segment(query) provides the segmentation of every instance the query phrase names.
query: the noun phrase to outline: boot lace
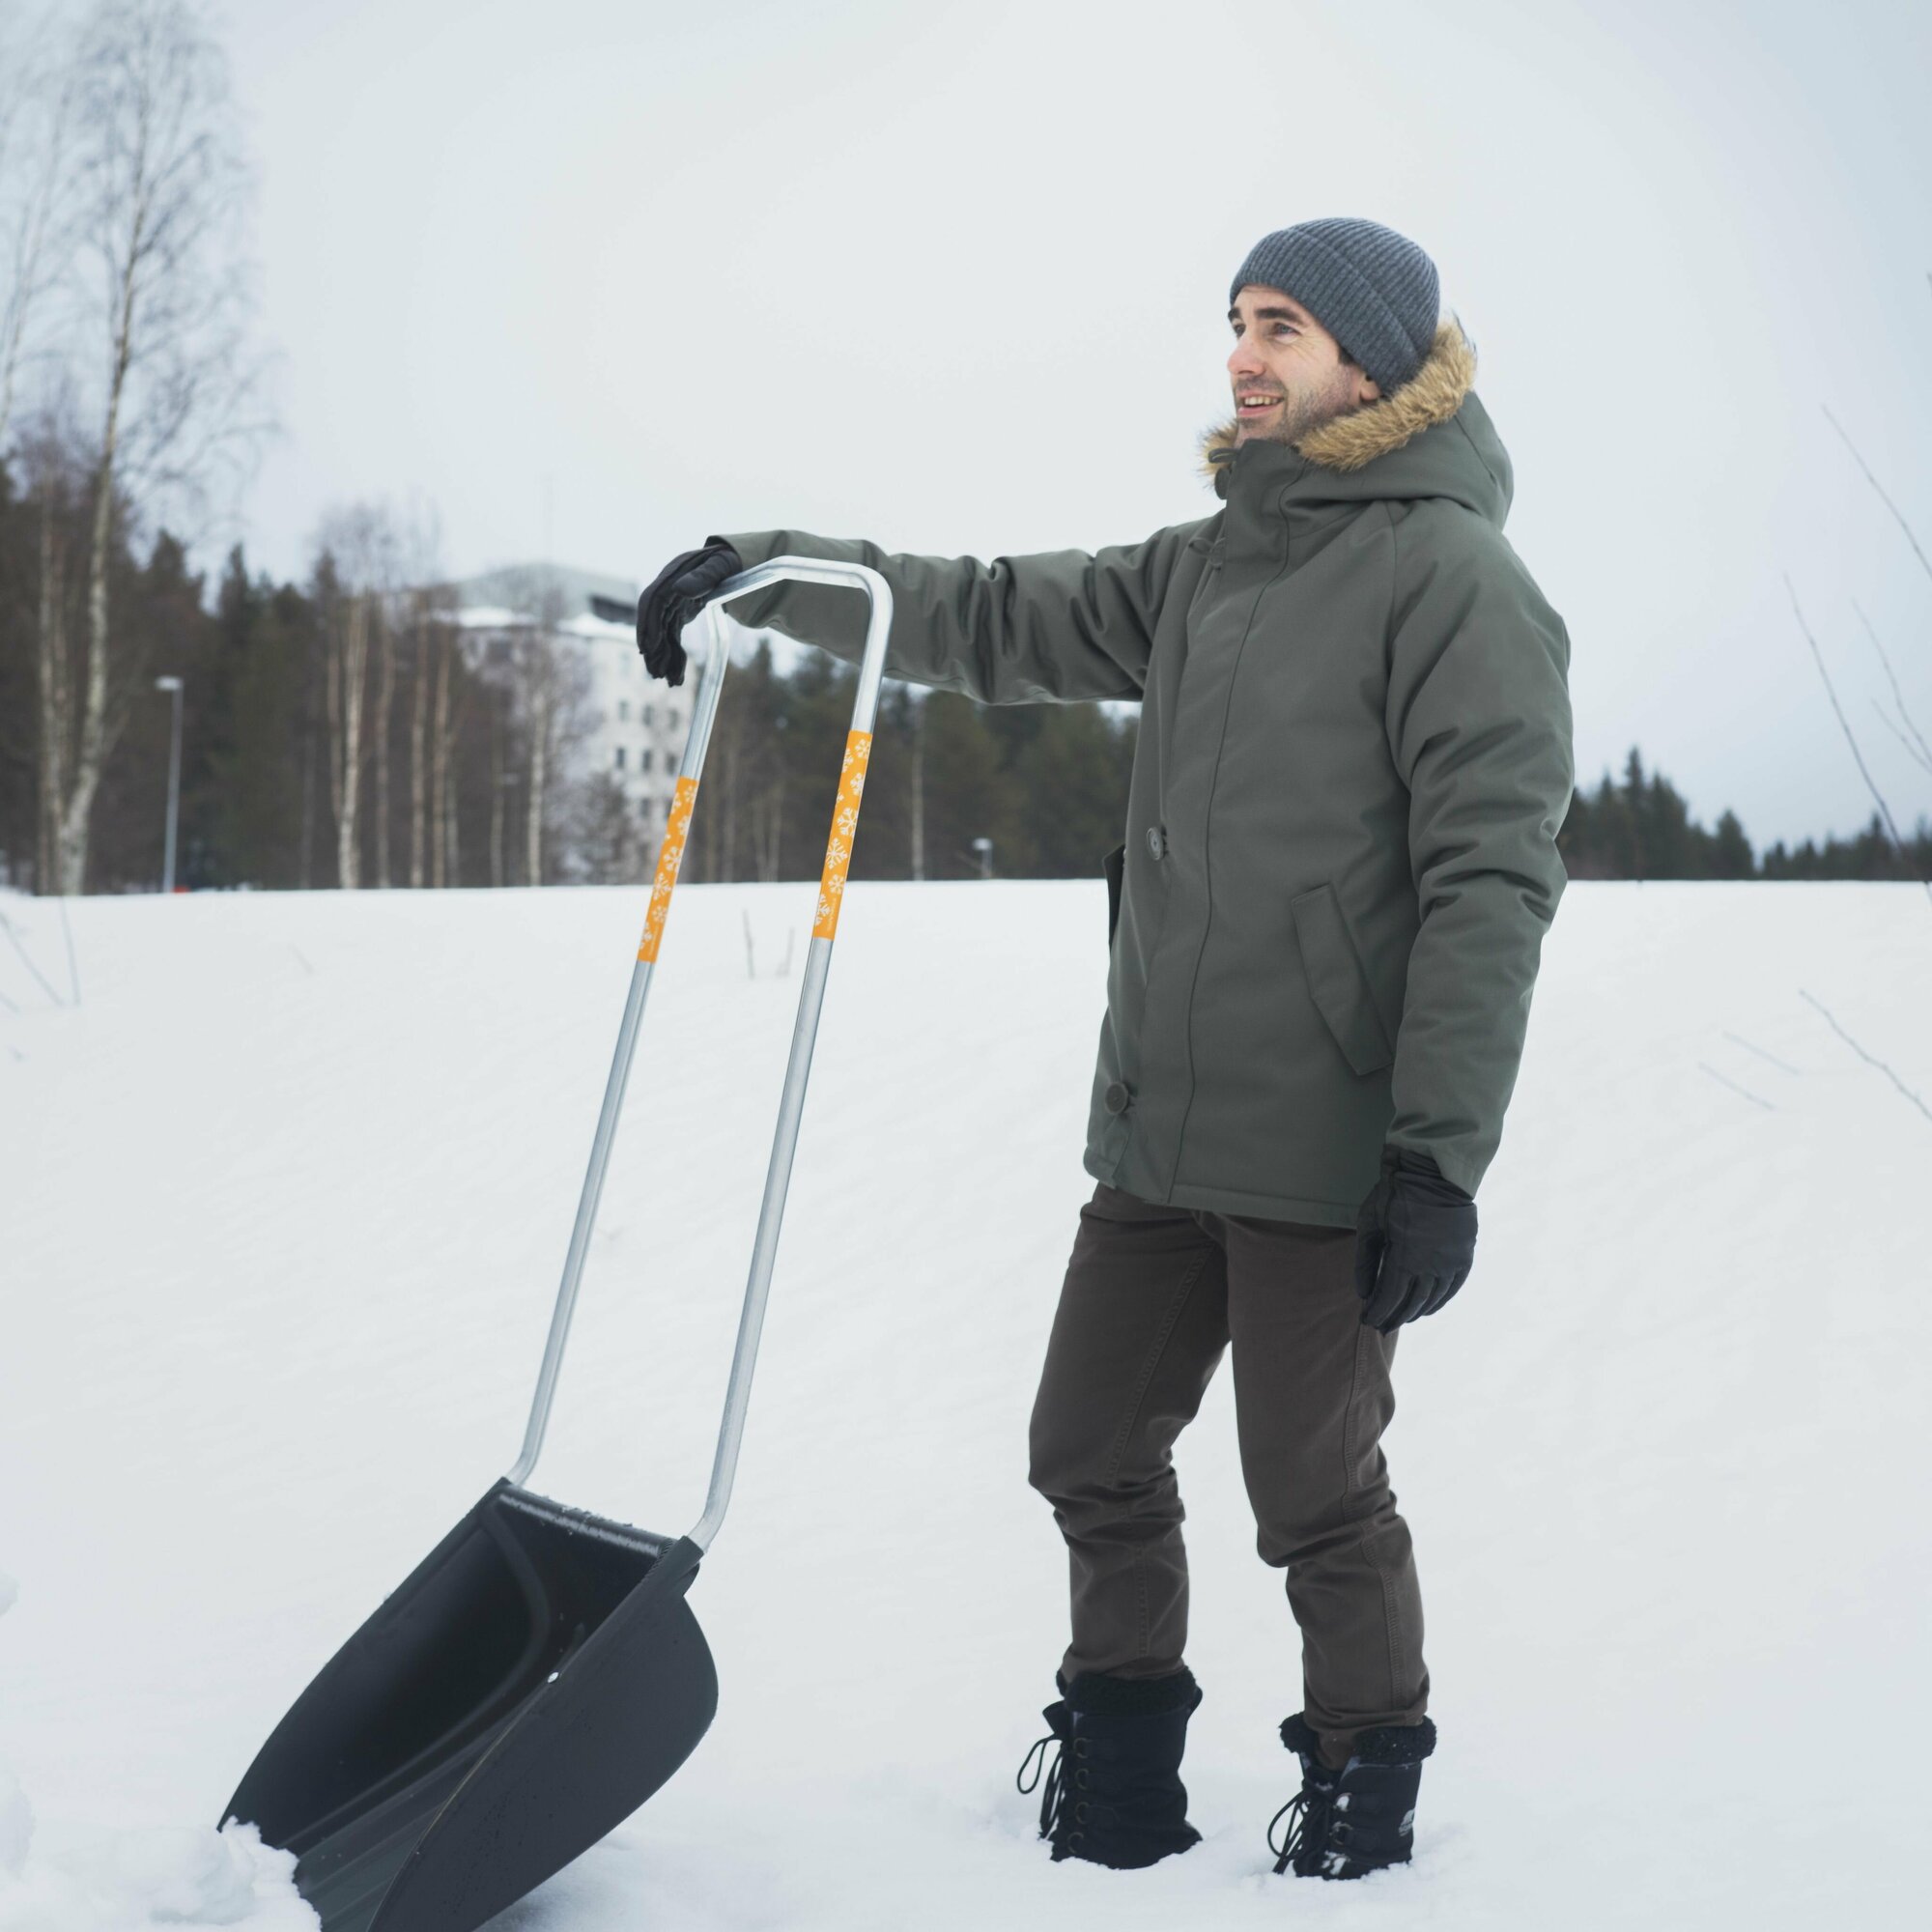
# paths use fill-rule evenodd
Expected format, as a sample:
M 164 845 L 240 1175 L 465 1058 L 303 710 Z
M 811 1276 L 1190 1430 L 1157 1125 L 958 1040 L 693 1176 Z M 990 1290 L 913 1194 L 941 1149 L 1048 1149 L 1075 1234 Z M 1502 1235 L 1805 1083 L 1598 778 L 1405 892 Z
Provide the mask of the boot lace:
M 1326 1843 L 1334 1793 L 1332 1788 L 1305 1784 L 1302 1790 L 1282 1806 L 1270 1823 L 1267 1836 L 1268 1848 L 1278 1856 L 1273 1871 L 1280 1876 L 1297 1856 L 1304 1858 Z M 1276 1832 L 1285 1819 L 1289 1822 L 1281 1843 L 1276 1844 Z
M 1039 1816 L 1039 1837 L 1050 1836 L 1059 1820 L 1066 1788 L 1064 1774 L 1065 1747 L 1067 1741 L 1061 1733 L 1049 1732 L 1030 1748 L 1016 1776 L 1016 1788 L 1021 1795 L 1031 1796 L 1035 1789 L 1043 1785 Z M 1053 1753 L 1050 1765 L 1045 1757 L 1050 1747 Z

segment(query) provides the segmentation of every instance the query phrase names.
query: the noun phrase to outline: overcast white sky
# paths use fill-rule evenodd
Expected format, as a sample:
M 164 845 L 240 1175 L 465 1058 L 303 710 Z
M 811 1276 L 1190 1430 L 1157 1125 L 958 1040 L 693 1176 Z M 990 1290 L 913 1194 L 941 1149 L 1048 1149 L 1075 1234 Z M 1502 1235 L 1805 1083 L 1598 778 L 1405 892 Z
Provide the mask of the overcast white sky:
M 1215 507 L 1194 469 L 1194 436 L 1226 406 L 1226 283 L 1253 240 L 1273 227 L 1338 213 L 1378 218 L 1422 242 L 1480 351 L 1479 387 L 1514 457 L 1518 494 L 1507 533 L 1569 625 L 1580 774 L 1589 781 L 1638 742 L 1710 821 L 1729 803 L 1757 843 L 1861 825 L 1871 809 L 1795 623 L 1780 574 L 1789 570 L 1896 811 L 1932 811 L 1932 792 L 1871 710 L 1885 679 L 1851 606 L 1858 598 L 1889 644 L 1921 724 L 1932 732 L 1932 585 L 1820 412 L 1828 402 L 1932 546 L 1931 9 L 1920 5 L 1285 0 L 1273 5 L 692 0 L 228 0 L 230 43 L 259 166 L 263 331 L 279 350 L 282 438 L 264 463 L 244 528 L 257 566 L 299 573 L 322 512 L 353 497 L 424 495 L 440 507 L 452 571 L 542 555 L 638 578 L 712 531 L 783 525 L 944 554 L 1125 542 Z

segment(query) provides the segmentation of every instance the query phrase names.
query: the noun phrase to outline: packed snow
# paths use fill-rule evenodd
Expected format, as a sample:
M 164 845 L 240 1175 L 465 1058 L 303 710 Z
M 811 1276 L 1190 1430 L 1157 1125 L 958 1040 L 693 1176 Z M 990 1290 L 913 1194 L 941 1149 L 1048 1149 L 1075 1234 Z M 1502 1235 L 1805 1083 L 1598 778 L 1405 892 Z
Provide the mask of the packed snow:
M 858 885 L 844 913 L 735 1502 L 691 1598 L 720 1663 L 719 1719 L 685 1769 L 638 1815 L 499 1921 L 522 1932 L 855 1932 L 855 1928 L 1417 1926 L 1502 1932 L 1750 1924 L 1754 1932 L 1921 1923 L 1927 1600 L 1925 1204 L 1932 1180 L 1932 907 L 1910 886 L 1573 885 L 1557 918 L 1471 1281 L 1446 1313 L 1403 1333 L 1389 1457 L 1421 1562 L 1440 1749 L 1424 1774 L 1414 1864 L 1351 1887 L 1273 1877 L 1262 1833 L 1296 1781 L 1274 1727 L 1299 1701 L 1296 1642 L 1277 1576 L 1255 1560 L 1224 1374 L 1179 1453 L 1195 1577 L 1192 1663 L 1206 1690 L 1184 1767 L 1203 1845 L 1142 1874 L 1050 1863 L 1013 1782 L 1065 1639 L 1065 1559 L 1046 1506 L 1025 1486 L 1025 1420 L 1078 1205 L 1091 1190 L 1079 1158 L 1105 968 L 1100 884 Z M 56 906 L 0 896 L 24 957 L 0 936 L 0 1566 L 19 1581 L 0 1645 L 0 1922 L 10 1932 L 313 1925 L 280 1853 L 219 1819 L 241 1772 L 311 1674 L 516 1455 L 644 905 L 639 892 L 556 891 L 94 899 L 71 906 L 72 966 Z M 812 888 L 685 886 L 676 897 L 548 1448 L 532 1488 L 668 1533 L 699 1515 L 798 984 Z

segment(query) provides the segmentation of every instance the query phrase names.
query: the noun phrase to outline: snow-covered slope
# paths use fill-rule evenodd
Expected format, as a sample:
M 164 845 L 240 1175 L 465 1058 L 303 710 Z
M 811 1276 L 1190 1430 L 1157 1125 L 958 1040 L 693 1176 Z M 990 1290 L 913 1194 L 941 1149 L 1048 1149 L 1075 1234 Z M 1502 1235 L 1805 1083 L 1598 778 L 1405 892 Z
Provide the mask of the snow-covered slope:
M 1889 1927 L 1919 1923 L 1927 1658 L 1926 1376 L 1932 1123 L 1800 993 L 1932 1101 L 1932 911 L 1915 888 L 1576 885 L 1551 936 L 1505 1147 L 1485 1187 L 1478 1270 L 1449 1312 L 1404 1334 L 1390 1454 L 1422 1565 L 1441 1749 L 1425 1776 L 1414 1866 L 1353 1888 L 1273 1879 L 1261 1834 L 1295 1783 L 1274 1725 L 1299 1703 L 1295 1639 L 1276 1576 L 1254 1559 L 1224 1376 L 1180 1451 L 1196 1576 L 1192 1662 L 1206 1689 L 1185 1770 L 1205 1845 L 1142 1875 L 1049 1864 L 1012 1782 L 1064 1640 L 1064 1559 L 1048 1512 L 1025 1486 L 1025 1416 L 1085 1179 L 1078 1160 L 1105 961 L 1099 885 L 859 886 L 842 926 L 736 1501 L 692 1598 L 721 1664 L 715 1729 L 659 1799 L 503 1922 L 581 1932 L 1085 1925 L 1559 1927 Z M 87 901 L 71 912 L 82 1004 L 58 1008 L 0 942 L 0 1561 L 19 1589 L 0 1627 L 0 1743 L 35 1820 L 0 1776 L 0 1925 L 29 1929 L 307 1921 L 270 1856 L 210 1830 L 252 1751 L 317 1666 L 515 1455 L 642 910 L 636 893 L 559 892 Z M 668 1532 L 698 1515 L 797 983 L 771 971 L 810 925 L 810 888 L 685 888 L 678 896 L 538 1489 Z M 14 897 L 7 916 L 55 990 L 71 999 L 57 912 Z

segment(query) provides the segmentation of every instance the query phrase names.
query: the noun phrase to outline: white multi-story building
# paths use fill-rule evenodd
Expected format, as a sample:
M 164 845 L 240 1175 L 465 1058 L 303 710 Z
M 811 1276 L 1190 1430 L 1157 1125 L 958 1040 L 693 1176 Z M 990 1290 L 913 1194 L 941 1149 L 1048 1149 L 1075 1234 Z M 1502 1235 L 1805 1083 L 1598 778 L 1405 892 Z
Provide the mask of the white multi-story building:
M 589 728 L 579 752 L 579 775 L 603 770 L 618 783 L 649 844 L 661 838 L 690 722 L 692 685 L 672 689 L 648 675 L 637 650 L 633 624 L 601 618 L 593 607 L 593 598 L 634 608 L 640 589 L 633 581 L 543 563 L 497 569 L 453 584 L 456 623 L 479 650 L 534 631 L 544 633 L 558 648 L 582 651 L 586 671 Z

